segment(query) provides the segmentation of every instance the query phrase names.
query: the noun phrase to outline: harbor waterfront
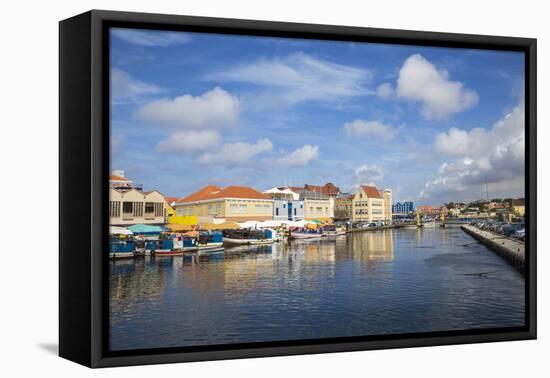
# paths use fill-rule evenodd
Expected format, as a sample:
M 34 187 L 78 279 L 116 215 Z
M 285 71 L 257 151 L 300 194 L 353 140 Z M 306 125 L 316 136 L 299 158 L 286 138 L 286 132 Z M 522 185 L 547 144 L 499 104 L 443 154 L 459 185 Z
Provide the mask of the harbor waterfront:
M 525 285 L 523 273 L 455 225 L 445 227 L 401 228 L 352 233 L 314 240 L 286 240 L 267 245 L 245 245 L 225 248 L 224 253 L 204 255 L 199 254 L 167 257 L 150 256 L 113 260 L 110 264 L 110 346 L 112 350 L 192 346 L 369 335 L 381 335 L 439 331 L 468 330 L 523 326 L 525 322 Z

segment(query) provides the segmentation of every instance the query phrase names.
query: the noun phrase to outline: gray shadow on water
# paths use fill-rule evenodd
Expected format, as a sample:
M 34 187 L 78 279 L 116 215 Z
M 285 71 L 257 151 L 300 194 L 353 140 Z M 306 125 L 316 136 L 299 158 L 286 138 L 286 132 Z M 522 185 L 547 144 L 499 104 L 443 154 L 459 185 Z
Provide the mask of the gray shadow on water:
M 56 343 L 41 343 L 37 345 L 45 351 L 49 353 L 57 356 L 59 351 L 58 344 Z

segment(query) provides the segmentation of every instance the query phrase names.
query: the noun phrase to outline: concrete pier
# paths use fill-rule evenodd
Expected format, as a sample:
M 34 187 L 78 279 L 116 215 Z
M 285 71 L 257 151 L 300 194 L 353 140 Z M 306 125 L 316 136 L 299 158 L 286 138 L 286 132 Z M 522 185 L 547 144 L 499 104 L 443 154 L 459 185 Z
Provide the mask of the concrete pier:
M 462 225 L 461 229 L 473 237 L 481 243 L 487 246 L 515 266 L 523 265 L 525 262 L 525 245 L 523 242 L 489 231 L 479 229 L 472 225 Z

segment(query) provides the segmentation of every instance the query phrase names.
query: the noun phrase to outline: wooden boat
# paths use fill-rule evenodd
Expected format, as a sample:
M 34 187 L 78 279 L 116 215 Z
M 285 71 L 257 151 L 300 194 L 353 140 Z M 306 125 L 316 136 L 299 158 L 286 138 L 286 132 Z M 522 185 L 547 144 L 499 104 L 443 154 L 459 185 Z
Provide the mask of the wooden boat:
M 312 230 L 305 228 L 299 228 L 301 229 L 291 230 L 289 236 L 290 239 L 315 239 L 322 238 L 323 234 L 324 233 L 320 230 Z
M 228 230 L 224 231 L 223 236 L 223 243 L 227 245 L 261 245 L 272 244 L 277 240 L 275 236 L 277 236 L 275 232 L 271 229 L 259 230 L 254 230 L 240 229 L 238 230 Z
M 196 239 L 182 236 L 177 236 L 167 239 L 161 240 L 161 244 L 160 248 L 153 251 L 154 255 L 158 257 L 169 256 L 182 256 L 186 252 L 193 251 L 197 251 L 198 247 Z
M 133 238 L 122 239 L 114 238 L 109 241 L 109 257 L 114 259 L 127 258 L 134 258 L 134 242 Z
M 415 229 L 420 227 L 416 224 L 406 224 L 402 226 L 402 228 L 411 229 Z
M 346 232 L 344 228 L 338 227 L 334 225 L 327 225 L 322 227 L 322 236 L 329 237 L 333 237 L 338 236 L 345 235 Z
M 422 227 L 427 228 L 432 228 L 436 226 L 436 225 L 435 221 L 431 220 L 433 221 L 430 221 L 422 223 Z
M 151 255 L 153 251 L 160 248 L 161 241 L 158 239 L 135 239 L 135 250 L 134 252 L 135 256 L 147 256 Z
M 223 233 L 217 231 L 204 232 L 200 232 L 197 241 L 197 251 L 200 253 L 213 252 L 223 250 Z

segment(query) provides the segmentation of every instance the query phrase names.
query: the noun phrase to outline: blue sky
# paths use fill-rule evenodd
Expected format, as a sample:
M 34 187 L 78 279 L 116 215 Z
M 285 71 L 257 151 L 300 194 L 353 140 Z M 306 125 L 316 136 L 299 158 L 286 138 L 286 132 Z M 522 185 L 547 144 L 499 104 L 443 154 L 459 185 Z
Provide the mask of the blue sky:
M 157 189 L 167 196 L 184 196 L 206 185 L 248 185 L 260 190 L 282 185 L 321 184 L 329 181 L 350 192 L 361 183 L 393 188 L 395 201 L 412 200 L 419 204 L 439 204 L 445 201 L 483 199 L 487 182 L 490 197 L 524 196 L 524 114 L 523 97 L 524 58 L 522 53 L 394 45 L 121 29 L 111 29 L 111 168 L 124 170 L 127 176 L 148 189 Z

